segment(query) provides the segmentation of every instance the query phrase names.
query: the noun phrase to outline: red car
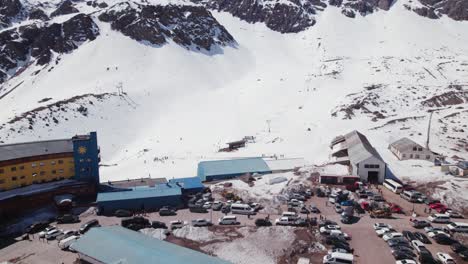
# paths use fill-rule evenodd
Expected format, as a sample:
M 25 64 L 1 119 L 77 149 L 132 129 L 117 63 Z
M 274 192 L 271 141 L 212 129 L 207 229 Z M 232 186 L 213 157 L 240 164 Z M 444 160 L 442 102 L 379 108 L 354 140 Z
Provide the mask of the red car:
M 392 213 L 403 214 L 403 210 L 399 205 L 391 203 L 389 203 L 389 206 Z
M 446 208 L 446 206 L 440 203 L 434 203 L 432 204 L 431 205 L 430 203 L 429 208 L 433 209 L 442 208 Z

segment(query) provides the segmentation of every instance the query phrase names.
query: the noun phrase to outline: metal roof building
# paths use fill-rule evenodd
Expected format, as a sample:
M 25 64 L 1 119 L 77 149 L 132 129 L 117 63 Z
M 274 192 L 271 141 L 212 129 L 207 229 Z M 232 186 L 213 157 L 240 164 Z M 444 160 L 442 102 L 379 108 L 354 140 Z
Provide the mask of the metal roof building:
M 254 158 L 244 158 L 225 160 L 203 161 L 198 164 L 198 171 L 197 176 L 203 181 L 223 180 L 241 176 L 245 174 L 251 173 L 251 174 L 255 173 L 264 174 L 271 173 L 271 170 L 263 159 L 259 157 Z
M 364 135 L 357 131 L 353 131 L 346 134 L 338 139 L 334 139 L 331 144 L 332 154 L 336 159 L 336 163 L 349 165 L 351 170 L 352 175 L 358 175 L 362 181 L 375 183 L 377 182 L 381 183 L 385 180 L 386 164 L 383 160 L 380 155 Z
M 72 139 L 62 139 L 60 140 L 56 140 L 40 141 L 21 143 L 14 144 L 0 145 L 0 161 L 13 160 L 28 157 L 47 155 L 63 153 L 73 153 L 73 143 Z
M 159 184 L 154 187 L 140 186 L 128 189 L 109 192 L 98 193 L 96 201 L 98 205 L 99 212 L 103 214 L 111 214 L 120 209 L 124 209 L 132 211 L 142 210 L 147 211 L 152 211 L 157 210 L 164 206 L 170 206 L 177 207 L 182 204 L 182 190 L 179 186 L 167 184 Z
M 400 160 L 415 159 L 428 160 L 426 161 L 434 162 L 439 156 L 439 155 L 424 147 L 414 141 L 410 139 L 405 137 L 398 140 L 390 144 L 389 147 L 390 151 Z
M 146 264 L 154 263 L 169 264 L 228 264 L 229 262 L 186 248 L 164 241 L 118 226 L 109 226 L 107 227 L 101 227 L 93 228 L 74 243 L 70 247 L 78 253 L 80 259 L 93 264 L 97 263 Z
M 195 193 L 203 191 L 205 187 L 202 183 L 200 178 L 196 176 L 194 177 L 181 178 L 173 179 L 169 180 L 169 184 L 178 186 L 182 189 L 182 193 L 186 194 L 187 193 Z

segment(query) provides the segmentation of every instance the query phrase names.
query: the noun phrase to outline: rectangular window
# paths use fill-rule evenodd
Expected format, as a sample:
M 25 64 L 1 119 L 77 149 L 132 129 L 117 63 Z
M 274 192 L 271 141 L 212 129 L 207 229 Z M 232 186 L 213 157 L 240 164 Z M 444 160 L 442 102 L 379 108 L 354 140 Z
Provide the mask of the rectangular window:
M 12 181 L 16 181 L 17 179 L 17 177 L 15 176 L 11 178 Z
M 410 154 L 410 158 L 413 158 L 413 154 Z
M 16 167 L 11 167 L 11 170 L 12 172 L 17 170 Z
M 51 165 L 55 165 L 56 163 L 56 161 L 51 161 Z
M 52 174 L 56 174 L 56 170 L 52 170 L 51 172 Z
M 417 153 L 415 156 L 416 159 L 419 159 L 420 157 L 419 153 L 418 155 Z
M 422 151 L 423 150 L 421 146 L 420 148 L 419 146 L 418 151 Z
M 25 166 L 24 168 L 24 165 L 20 166 L 19 167 L 20 170 L 24 170 Z
M 406 154 L 402 154 L 402 157 L 405 158 L 406 156 Z
M 64 172 L 64 170 L 63 169 L 59 169 L 59 174 L 63 174 Z
M 46 164 L 44 162 L 40 162 L 40 166 L 44 166 Z
M 41 171 L 40 174 L 42 176 L 46 175 L 45 174 L 45 171 Z
M 426 155 L 426 159 L 429 160 L 430 159 L 430 155 Z
M 369 168 L 370 166 L 366 164 L 365 163 L 364 168 Z
M 58 164 L 63 164 L 65 162 L 62 160 L 58 160 Z
M 32 163 L 31 166 L 32 167 L 37 167 L 37 164 L 36 163 Z

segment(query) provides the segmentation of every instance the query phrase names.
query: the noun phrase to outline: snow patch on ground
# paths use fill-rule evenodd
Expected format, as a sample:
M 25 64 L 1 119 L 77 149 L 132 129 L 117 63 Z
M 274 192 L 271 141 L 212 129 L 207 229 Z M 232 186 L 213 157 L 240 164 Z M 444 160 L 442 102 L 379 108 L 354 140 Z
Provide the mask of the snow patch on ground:
M 151 237 L 161 240 L 165 240 L 167 236 L 166 234 L 167 230 L 168 229 L 160 229 L 148 228 L 144 228 L 146 229 L 141 229 L 140 232 Z
M 277 258 L 283 254 L 285 249 L 291 246 L 291 245 L 295 239 L 294 228 L 292 227 L 287 227 L 276 226 L 260 228 L 254 232 L 248 227 L 239 228 L 237 231 L 243 235 L 243 237 L 230 242 L 212 244 L 202 247 L 203 250 L 214 254 L 221 258 L 232 262 L 238 264 L 263 263 L 261 264 L 276 263 Z M 264 242 L 268 240 L 268 244 Z
M 190 225 L 187 225 L 179 229 L 177 229 L 173 231 L 173 235 L 180 238 L 183 238 L 199 242 L 206 242 L 211 241 L 217 239 L 223 239 L 219 235 L 212 232 L 206 227 L 194 227 Z

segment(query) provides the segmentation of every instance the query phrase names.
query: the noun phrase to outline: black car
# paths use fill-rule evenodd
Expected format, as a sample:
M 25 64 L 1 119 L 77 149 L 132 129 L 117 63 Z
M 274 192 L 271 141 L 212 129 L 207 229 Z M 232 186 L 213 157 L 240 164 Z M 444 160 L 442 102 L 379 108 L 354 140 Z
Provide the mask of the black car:
M 404 230 L 406 231 L 402 231 L 403 236 L 409 241 L 417 240 L 416 236 L 411 232 L 409 231 Z
M 407 240 L 399 239 L 393 238 L 395 239 L 391 239 L 387 241 L 387 243 L 390 247 L 397 246 L 410 246 L 409 242 Z
M 299 218 L 301 219 L 296 220 L 293 225 L 296 226 L 301 227 L 305 227 L 309 226 L 309 221 L 308 221 L 305 219 Z
M 414 234 L 417 240 L 418 240 L 425 244 L 432 244 L 432 243 L 426 235 L 420 232 L 415 232 Z
M 159 215 L 162 216 L 171 216 L 176 215 L 176 212 L 173 210 L 167 207 L 162 207 L 159 211 Z
M 225 206 L 222 207 L 221 212 L 225 214 L 229 213 L 231 211 L 230 206 L 225 205 Z
M 421 251 L 419 255 L 419 259 L 420 263 L 425 264 L 438 264 L 438 261 L 436 261 L 430 252 L 431 251 L 426 250 L 425 251 Z
M 91 220 L 85 223 L 80 227 L 79 232 L 82 234 L 86 233 L 87 231 L 93 227 L 97 227 L 100 226 L 98 220 L 94 219 L 92 220 Z
M 117 217 L 129 217 L 133 216 L 133 213 L 130 211 L 122 209 L 118 209 L 120 210 L 116 210 L 114 214 Z
M 267 219 L 260 218 L 255 220 L 255 224 L 257 227 L 264 226 L 272 226 L 272 225 L 271 221 Z
M 467 251 L 468 249 L 468 247 L 467 247 L 464 245 L 460 243 L 453 243 L 450 247 L 453 252 L 458 253 L 463 251 Z
M 58 216 L 57 219 L 57 223 L 61 224 L 72 223 L 76 223 L 80 222 L 80 220 L 78 216 L 69 214 L 64 214 L 66 215 Z
M 305 214 L 309 214 L 310 212 L 306 207 L 302 207 L 300 211 L 300 213 Z
M 45 222 L 47 221 L 43 222 L 36 223 L 27 228 L 26 233 L 30 234 L 34 234 L 39 232 L 43 230 L 47 227 L 49 227 L 49 222 Z
M 136 225 L 146 227 L 150 227 L 151 225 L 150 221 L 146 218 L 139 216 L 135 216 L 135 217 L 123 219 L 121 222 L 121 226 L 125 227 L 129 227 L 131 225 Z
M 348 245 L 350 244 L 342 243 L 337 243 L 335 244 L 334 244 L 332 249 L 343 249 L 351 253 L 355 252 L 353 251 L 355 250 Z
M 339 225 L 335 222 L 330 220 L 322 220 L 318 222 L 319 227 L 322 227 L 328 225 Z
M 159 228 L 166 229 L 168 228 L 166 224 L 164 222 L 156 221 L 152 221 L 151 223 L 151 227 L 157 229 Z
M 345 238 L 337 236 L 327 236 L 325 239 L 325 243 L 328 245 L 334 245 L 338 243 L 344 243 L 349 245 Z
M 189 211 L 195 213 L 208 213 L 208 210 L 207 209 L 200 206 L 191 206 L 193 207 L 189 207 Z
M 396 251 L 410 251 L 412 252 L 413 250 L 414 249 L 409 246 L 402 245 L 398 245 L 396 246 L 390 247 L 392 252 L 392 253 Z
M 340 220 L 343 224 L 351 224 L 353 220 L 354 217 L 352 216 L 342 216 Z
M 416 256 L 416 254 L 410 251 L 396 251 L 392 253 L 392 254 L 396 260 L 409 259 L 414 259 Z
M 451 245 L 455 243 L 457 243 L 457 241 L 450 237 L 446 235 L 442 234 L 439 234 L 433 237 L 433 238 L 438 244 L 447 245 Z
M 312 206 L 311 204 L 310 208 L 310 212 L 318 214 L 322 212 L 315 206 Z
M 459 258 L 462 258 L 464 260 L 468 260 L 468 250 L 464 250 L 466 251 L 462 251 L 457 254 L 461 257 Z

